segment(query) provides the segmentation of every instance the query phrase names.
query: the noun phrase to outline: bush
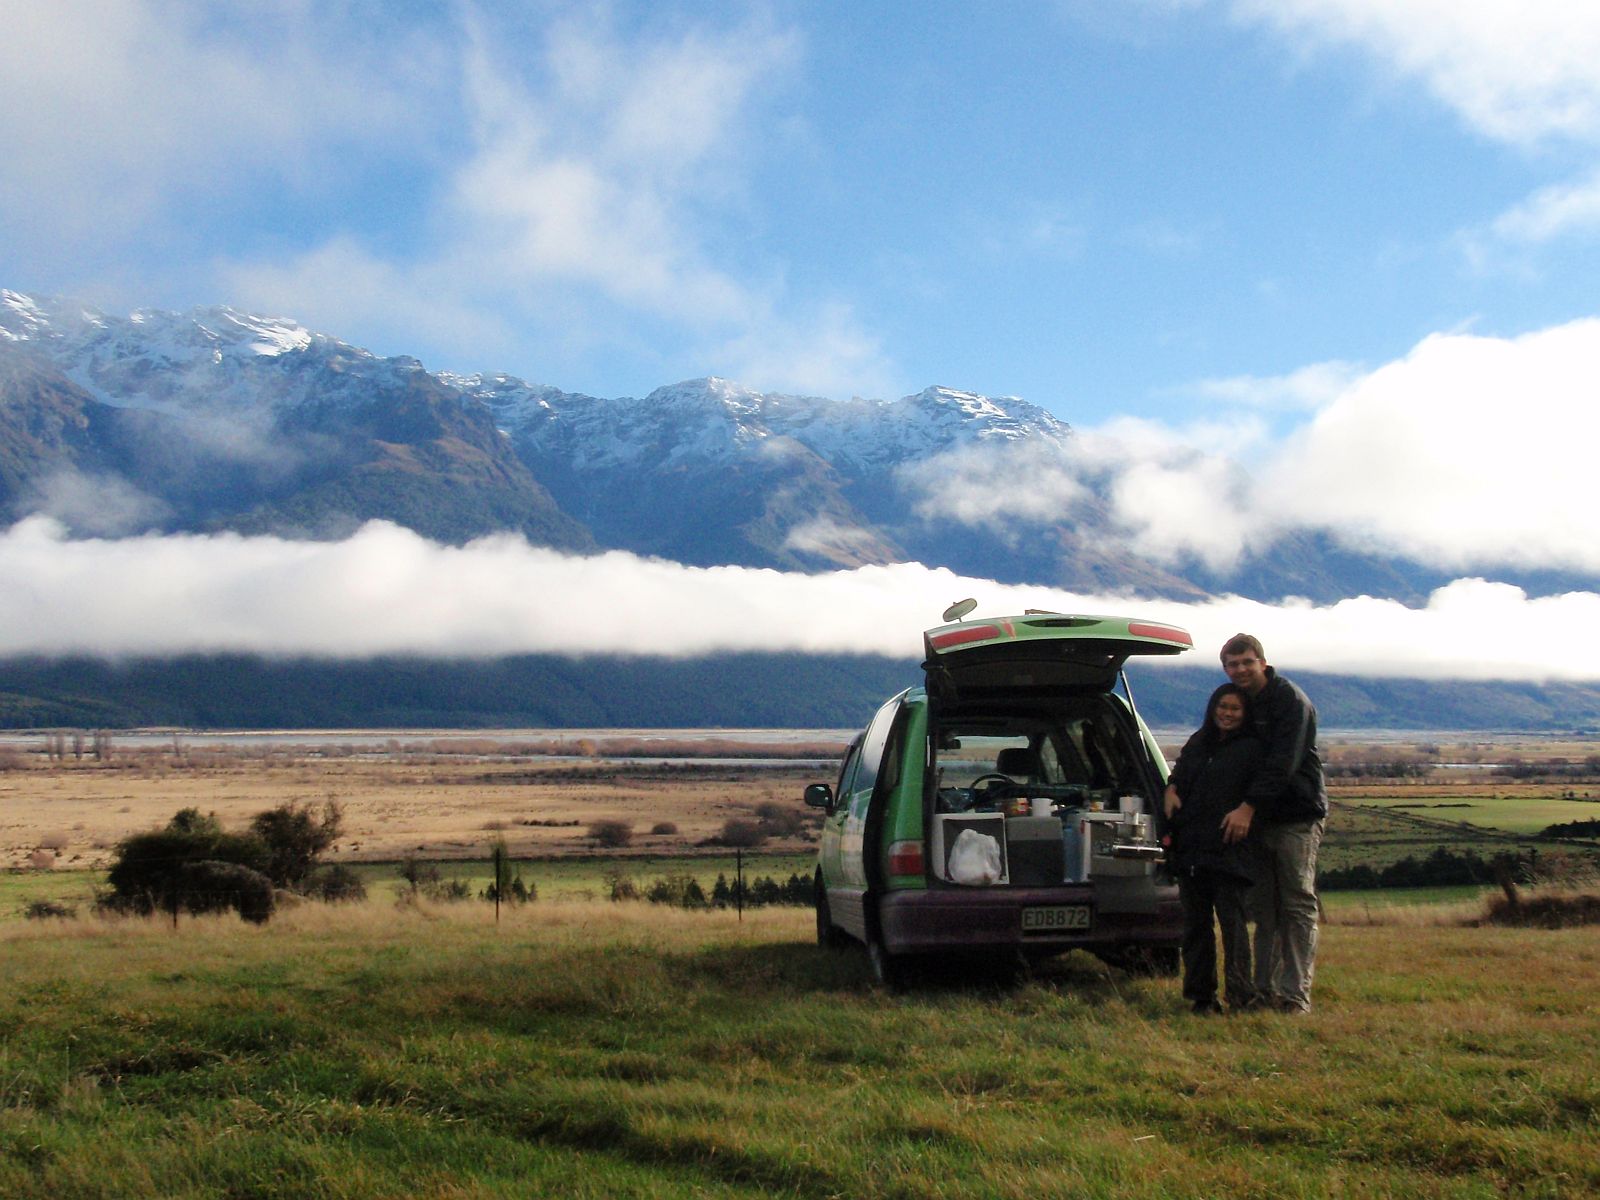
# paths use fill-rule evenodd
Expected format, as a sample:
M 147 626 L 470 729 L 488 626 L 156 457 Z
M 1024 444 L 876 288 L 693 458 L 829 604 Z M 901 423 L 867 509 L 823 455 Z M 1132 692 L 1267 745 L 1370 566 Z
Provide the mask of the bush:
M 740 848 L 753 848 L 761 845 L 767 840 L 768 834 L 758 822 L 743 818 L 728 818 L 724 823 L 718 840 L 725 846 Z
M 530 903 L 536 901 L 538 897 L 536 882 L 525 882 L 519 870 L 515 876 L 505 885 L 503 897 L 499 895 L 495 884 L 491 883 L 480 894 L 480 898 L 492 902 L 498 898 L 501 903 L 518 904 Z
M 809 907 L 814 901 L 812 886 L 809 880 L 792 873 L 788 880 L 781 884 L 771 877 L 759 877 L 743 885 L 742 907 L 752 907 L 773 904 L 804 906 Z M 741 902 L 740 884 L 738 880 L 730 883 L 723 874 L 719 874 L 713 888 L 709 901 L 710 906 L 719 908 L 739 906 Z
M 342 811 L 337 803 L 329 801 L 323 806 L 320 819 L 310 806 L 288 802 L 258 814 L 251 821 L 251 831 L 267 846 L 268 858 L 265 874 L 278 886 L 299 891 L 316 863 L 317 858 L 336 841 L 342 824 Z
M 633 837 L 633 831 L 631 823 L 619 820 L 608 819 L 592 822 L 588 830 L 588 836 L 600 846 L 607 848 L 622 848 L 630 845 Z
M 341 864 L 335 864 L 318 870 L 306 879 L 303 886 L 303 895 L 329 903 L 340 903 L 364 901 L 367 897 L 367 891 L 360 875 L 350 868 Z
M 408 886 L 401 898 L 403 902 L 414 902 L 420 896 L 434 901 L 453 902 L 469 899 L 472 894 L 471 887 L 466 881 L 457 879 L 447 880 L 442 879 L 438 867 L 432 864 L 420 862 L 413 856 L 408 856 L 401 864 L 398 873 Z
M 805 828 L 805 813 L 791 806 L 769 801 L 758 805 L 755 811 L 761 828 L 771 837 L 795 836 Z
M 1587 838 L 1600 837 L 1600 820 L 1579 820 L 1570 822 L 1550 825 L 1541 831 L 1540 836 L 1550 838 Z
M 245 920 L 258 924 L 266 923 L 274 909 L 274 890 L 272 882 L 264 873 L 235 862 L 217 861 L 200 861 L 183 864 L 176 877 L 181 894 L 177 901 L 185 911 L 194 914 L 234 910 Z
M 47 900 L 37 900 L 28 904 L 24 911 L 25 918 L 34 920 L 49 919 L 69 919 L 76 916 L 76 911 L 74 907 Z
M 684 873 L 666 876 L 658 879 L 647 890 L 646 897 L 651 903 L 671 905 L 686 908 L 703 908 L 707 906 L 707 898 L 701 886 L 693 875 Z
M 657 836 L 672 836 L 678 834 L 679 830 L 675 823 L 668 821 L 659 822 L 652 826 L 651 834 Z
M 205 893 L 215 887 L 231 895 L 242 894 L 240 880 L 224 881 L 213 872 L 192 872 L 187 869 L 201 863 L 234 865 L 264 877 L 270 855 L 266 845 L 253 835 L 225 834 L 214 815 L 203 816 L 193 808 L 179 811 L 164 829 L 132 836 L 121 842 L 107 878 L 111 891 L 102 903 L 109 910 L 144 915 L 157 911 L 215 911 Z
M 602 878 L 610 900 L 614 902 L 636 900 L 640 899 L 640 893 L 631 876 L 619 869 L 608 869 L 603 873 Z

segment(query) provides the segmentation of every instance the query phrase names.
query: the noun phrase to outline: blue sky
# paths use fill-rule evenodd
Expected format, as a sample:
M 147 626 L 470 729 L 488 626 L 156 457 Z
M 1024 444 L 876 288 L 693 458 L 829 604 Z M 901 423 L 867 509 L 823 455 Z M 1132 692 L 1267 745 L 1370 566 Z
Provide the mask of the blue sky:
M 1346 0 L 872 4 L 328 4 L 308 0 L 251 6 L 131 0 L 78 4 L 9 0 L 0 76 L 29 101 L 0 116 L 0 278 L 15 290 L 77 295 L 113 308 L 227 303 L 288 316 L 381 353 L 414 353 L 435 369 L 499 371 L 595 395 L 636 395 L 683 378 L 718 373 L 759 389 L 893 397 L 934 383 L 1028 398 L 1081 425 L 1129 414 L 1173 421 L 1215 407 L 1218 381 L 1282 401 L 1295 374 L 1324 364 L 1374 370 L 1436 332 L 1511 337 L 1594 314 L 1600 206 L 1600 19 L 1587 4 L 1465 2 Z
M 1200 0 L 639 3 L 118 0 L 0 0 L 0 287 L 80 298 L 107 310 L 218 304 L 289 318 L 381 354 L 413 354 L 434 370 L 498 372 L 597 396 L 638 395 L 683 379 L 716 374 L 760 390 L 893 398 L 936 384 L 1033 400 L 1078 428 L 1077 451 L 1059 462 L 986 472 L 985 511 L 941 519 L 998 522 L 1098 481 L 1128 547 L 1168 561 L 1199 557 L 1222 569 L 1267 539 L 1305 531 L 1455 573 L 1425 608 L 1284 605 L 1167 613 L 1208 636 L 1250 624 L 1323 669 L 1600 678 L 1600 657 L 1578 658 L 1567 638 L 1484 654 L 1482 629 L 1595 625 L 1600 593 L 1533 598 L 1494 582 L 1508 568 L 1600 575 L 1600 513 L 1591 486 L 1600 419 L 1600 6 L 1584 0 Z M 115 597 L 112 609 L 63 621 L 67 597 L 4 621 L 47 648 L 83 629 L 105 628 L 104 648 L 155 645 L 168 589 L 153 599 L 150 626 L 126 618 L 127 593 L 100 576 L 73 594 Z M 10 572 L 92 552 L 33 527 L 0 540 Z M 889 590 L 931 612 L 965 588 L 1002 590 L 908 565 Z M 181 555 L 197 585 L 223 568 L 226 546 L 144 540 L 148 553 Z M 805 647 L 885 645 L 883 630 L 917 622 L 900 614 Z M 300 623 L 274 644 L 315 649 L 359 640 Z M 717 611 L 694 576 L 682 607 L 715 636 Z M 729 571 L 715 586 L 737 612 L 763 582 Z M 777 608 L 753 630 L 758 642 L 802 627 Z M 592 568 L 534 556 L 528 582 Z M 1118 598 L 1025 598 L 1046 607 L 1110 608 Z M 649 574 L 656 567 L 632 562 L 606 582 L 611 595 Z M 301 594 L 291 563 L 308 549 L 282 546 L 285 592 Z M 173 645 L 194 645 L 204 620 L 185 617 Z M 461 597 L 461 630 L 481 629 L 485 614 Z M 889 583 L 858 576 L 840 584 L 877 597 Z M 403 562 L 422 552 L 373 534 Z M 235 636 L 220 600 L 216 628 Z

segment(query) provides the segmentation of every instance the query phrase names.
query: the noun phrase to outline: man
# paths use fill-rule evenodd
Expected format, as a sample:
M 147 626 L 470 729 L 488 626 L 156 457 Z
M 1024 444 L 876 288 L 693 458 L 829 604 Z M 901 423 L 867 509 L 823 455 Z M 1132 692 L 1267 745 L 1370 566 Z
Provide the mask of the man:
M 1265 747 L 1259 770 L 1240 803 L 1223 818 L 1224 842 L 1241 842 L 1254 828 L 1260 849 L 1260 876 L 1251 897 L 1255 915 L 1255 1004 L 1294 1013 L 1309 1013 L 1318 929 L 1318 903 L 1315 887 L 1316 862 L 1327 813 L 1326 787 L 1316 744 L 1316 710 L 1303 691 L 1268 665 L 1260 641 L 1249 634 L 1237 634 L 1223 645 L 1220 658 L 1227 677 L 1249 695 L 1254 728 Z

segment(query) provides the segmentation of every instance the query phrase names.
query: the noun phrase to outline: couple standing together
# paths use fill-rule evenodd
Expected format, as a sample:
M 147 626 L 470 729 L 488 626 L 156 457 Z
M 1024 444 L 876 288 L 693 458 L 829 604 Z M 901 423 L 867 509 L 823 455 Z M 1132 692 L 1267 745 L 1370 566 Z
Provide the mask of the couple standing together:
M 1183 952 L 1183 995 L 1197 1013 L 1219 1013 L 1215 927 L 1220 927 L 1228 1009 L 1262 1009 L 1309 1013 L 1318 929 L 1316 861 L 1327 813 L 1326 789 L 1316 743 L 1316 711 L 1302 690 L 1267 665 L 1260 641 L 1240 633 L 1224 644 L 1220 660 L 1230 681 L 1211 694 L 1202 726 L 1184 743 L 1162 804 L 1170 835 L 1169 862 L 1177 879 L 1185 917 Z M 1255 921 L 1253 954 L 1248 924 Z

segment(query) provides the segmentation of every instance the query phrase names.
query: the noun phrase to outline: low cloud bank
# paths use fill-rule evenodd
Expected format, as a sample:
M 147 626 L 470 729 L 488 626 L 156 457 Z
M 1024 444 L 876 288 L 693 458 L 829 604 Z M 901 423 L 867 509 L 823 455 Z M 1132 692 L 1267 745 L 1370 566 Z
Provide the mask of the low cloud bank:
M 73 541 L 49 519 L 33 517 L 0 535 L 0 654 L 136 656 L 231 652 L 355 659 L 393 653 L 452 658 L 529 653 L 691 656 L 744 650 L 918 656 L 921 635 L 952 600 L 975 595 L 984 614 L 1028 609 L 1132 614 L 1184 626 L 1194 633 L 1198 650 L 1178 661 L 1211 663 L 1222 640 L 1242 628 L 1261 636 L 1272 661 L 1293 669 L 1394 677 L 1539 680 L 1600 680 L 1600 644 L 1579 634 L 1600 626 L 1600 595 L 1587 592 L 1532 600 L 1517 588 L 1466 578 L 1436 592 L 1424 609 L 1364 597 L 1321 607 L 1302 602 L 1273 606 L 1228 596 L 1197 604 L 1077 595 L 1050 588 L 1007 586 L 913 563 L 807 575 L 738 567 L 698 568 L 621 553 L 572 558 L 502 535 L 458 547 L 440 546 L 392 524 L 373 522 L 343 542 L 303 542 L 230 534 Z

